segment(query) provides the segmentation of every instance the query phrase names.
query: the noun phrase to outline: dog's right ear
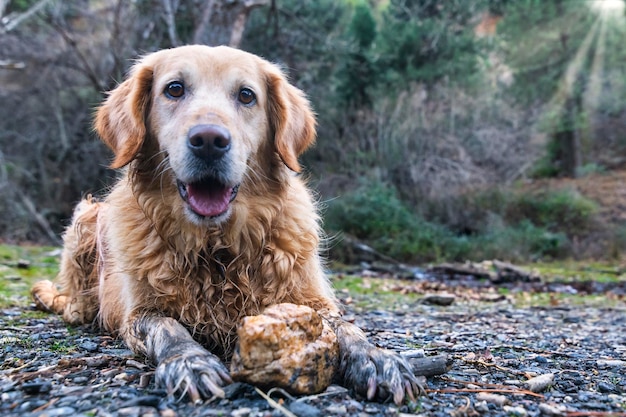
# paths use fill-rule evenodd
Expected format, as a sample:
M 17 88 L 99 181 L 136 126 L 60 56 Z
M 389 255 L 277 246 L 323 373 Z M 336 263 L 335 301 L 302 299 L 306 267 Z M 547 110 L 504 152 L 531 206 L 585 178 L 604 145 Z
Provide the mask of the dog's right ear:
M 144 141 L 147 132 L 146 125 L 146 117 L 150 102 L 153 77 L 153 68 L 144 63 L 140 62 L 133 67 L 128 78 L 110 93 L 103 105 L 97 111 L 95 121 L 95 129 L 104 143 L 114 152 L 115 157 L 110 167 L 114 169 L 122 167 L 131 162 L 139 152 Z

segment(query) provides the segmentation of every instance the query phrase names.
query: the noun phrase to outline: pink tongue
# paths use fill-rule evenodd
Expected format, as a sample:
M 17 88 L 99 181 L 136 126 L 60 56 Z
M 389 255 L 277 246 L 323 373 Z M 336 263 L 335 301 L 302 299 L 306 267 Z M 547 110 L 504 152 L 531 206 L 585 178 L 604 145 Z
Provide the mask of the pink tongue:
M 232 194 L 232 189 L 224 187 L 213 187 L 200 184 L 187 184 L 188 202 L 194 212 L 202 216 L 209 217 L 217 216 L 225 212 L 228 208 Z

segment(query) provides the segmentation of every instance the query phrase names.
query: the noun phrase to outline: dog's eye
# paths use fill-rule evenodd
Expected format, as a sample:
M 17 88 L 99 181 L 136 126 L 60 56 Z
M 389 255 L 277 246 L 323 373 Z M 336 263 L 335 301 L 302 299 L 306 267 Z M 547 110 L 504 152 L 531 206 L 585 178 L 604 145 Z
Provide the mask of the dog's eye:
M 239 91 L 238 98 L 239 102 L 240 102 L 245 105 L 249 105 L 252 104 L 256 100 L 256 96 L 254 92 L 248 88 L 243 88 Z
M 167 85 L 164 92 L 167 97 L 172 98 L 179 98 L 183 96 L 185 92 L 185 88 L 183 84 L 181 82 L 175 81 L 176 82 L 172 82 Z

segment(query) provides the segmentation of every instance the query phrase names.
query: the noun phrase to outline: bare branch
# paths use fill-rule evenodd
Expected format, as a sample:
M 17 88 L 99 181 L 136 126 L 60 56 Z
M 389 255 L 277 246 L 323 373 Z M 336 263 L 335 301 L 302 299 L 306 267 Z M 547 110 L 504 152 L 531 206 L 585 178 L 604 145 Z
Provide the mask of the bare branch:
M 164 19 L 166 23 L 168 31 L 168 36 L 172 47 L 178 46 L 180 43 L 178 39 L 176 27 L 175 16 L 178 6 L 177 2 L 174 0 L 162 0 L 163 6 L 165 10 L 165 14 Z
M 243 7 L 239 12 L 233 23 L 230 40 L 229 42 L 229 46 L 237 48 L 240 45 L 248 16 L 252 9 L 269 4 L 269 0 L 248 0 L 244 2 Z
M 4 13 L 9 2 L 9 0 L 0 0 L 0 18 L 1 20 L 4 16 Z
M 75 52 L 80 62 L 82 67 L 81 69 L 88 78 L 96 90 L 100 92 L 105 90 L 107 88 L 102 84 L 94 67 L 90 64 L 90 60 L 85 56 L 78 46 L 78 43 L 66 29 L 56 22 L 52 22 L 51 25 L 62 37 L 66 42 Z
M 51 241 L 57 244 L 61 243 L 59 238 L 53 230 L 50 224 L 44 216 L 37 210 L 35 205 L 33 201 L 24 193 L 17 193 L 27 211 L 31 214 L 36 222 L 45 233 Z
M 202 40 L 207 30 L 208 25 L 217 7 L 217 2 L 214 0 L 208 0 L 202 12 L 202 16 L 200 21 L 197 26 L 193 36 L 193 43 L 197 44 L 202 43 Z
M 113 74 L 117 75 L 121 72 L 124 65 L 122 57 L 120 55 L 121 45 L 123 41 L 124 37 L 123 31 L 121 25 L 121 20 L 123 16 L 123 6 L 126 0 L 118 0 L 115 6 L 113 17 L 113 26 L 110 40 L 112 56 L 114 61 Z
M 37 13 L 38 12 L 43 9 L 50 0 L 41 0 L 34 5 L 25 12 L 17 15 L 16 17 L 7 16 L 0 21 L 2 23 L 2 27 L 0 27 L 0 32 L 9 32 L 13 30 L 21 23 Z M 8 0 L 0 0 L 0 6 L 2 10 L 8 5 Z M 3 15 L 0 13 L 0 17 Z M 2 12 L 4 11 L 0 10 Z
M 0 68 L 4 69 L 19 70 L 23 69 L 27 66 L 24 62 L 11 60 L 12 59 L 4 59 L 0 60 Z

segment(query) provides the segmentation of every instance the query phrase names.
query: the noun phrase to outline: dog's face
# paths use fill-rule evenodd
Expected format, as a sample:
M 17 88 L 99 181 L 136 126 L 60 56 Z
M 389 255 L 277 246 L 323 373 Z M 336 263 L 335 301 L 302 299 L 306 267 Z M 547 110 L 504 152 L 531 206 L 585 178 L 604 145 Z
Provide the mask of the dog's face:
M 112 92 L 105 104 L 98 110 L 95 127 L 102 138 L 115 152 L 114 168 L 124 166 L 136 158 L 159 161 L 157 174 L 165 175 L 175 185 L 190 221 L 216 223 L 227 219 L 240 187 L 251 170 L 263 170 L 264 176 L 271 176 L 269 170 L 285 169 L 274 161 L 281 161 L 292 170 L 299 171 L 297 157 L 315 140 L 314 119 L 308 103 L 299 90 L 288 84 L 278 68 L 254 55 L 226 47 L 187 46 L 157 52 L 146 57 L 134 67 L 128 79 Z

